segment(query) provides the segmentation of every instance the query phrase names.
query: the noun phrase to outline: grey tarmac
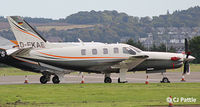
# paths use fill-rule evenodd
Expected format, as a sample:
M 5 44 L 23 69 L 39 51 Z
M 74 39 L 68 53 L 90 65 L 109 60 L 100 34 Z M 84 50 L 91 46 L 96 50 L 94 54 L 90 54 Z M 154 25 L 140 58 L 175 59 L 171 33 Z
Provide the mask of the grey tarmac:
M 0 76 L 0 85 L 9 84 L 24 84 L 25 78 L 25 76 Z M 128 83 L 145 83 L 147 74 L 144 72 L 136 72 L 134 73 L 127 73 L 127 79 Z M 102 74 L 95 74 L 91 73 L 91 74 L 84 73 L 84 83 L 104 83 L 104 75 Z M 62 83 L 81 83 L 81 75 L 78 73 L 72 73 L 70 74 L 66 74 L 61 82 Z M 167 72 L 166 75 L 169 79 L 171 83 L 181 83 L 182 72 Z M 187 83 L 191 83 L 200 82 L 200 72 L 191 72 L 190 75 L 185 75 L 185 82 Z M 157 74 L 148 74 L 149 79 L 149 83 L 160 83 L 160 82 L 163 77 L 160 73 L 155 73 Z M 40 82 L 39 80 L 41 75 L 28 75 L 27 77 L 29 85 L 30 84 L 40 84 Z M 112 83 L 117 83 L 118 75 L 119 74 L 113 74 L 112 72 L 111 76 L 112 80 Z M 52 81 L 51 81 L 47 83 L 53 84 Z

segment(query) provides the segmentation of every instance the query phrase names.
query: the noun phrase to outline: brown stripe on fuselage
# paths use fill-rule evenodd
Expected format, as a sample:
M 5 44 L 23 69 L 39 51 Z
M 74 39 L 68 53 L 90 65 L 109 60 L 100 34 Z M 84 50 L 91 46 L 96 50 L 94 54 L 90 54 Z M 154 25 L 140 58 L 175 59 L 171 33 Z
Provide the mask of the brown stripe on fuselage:
M 41 54 L 53 57 L 61 58 L 72 59 L 93 59 L 106 58 L 104 59 L 110 58 L 108 59 L 115 58 L 126 59 L 129 57 L 75 57 L 63 56 L 59 56 L 45 53 L 41 52 L 38 52 Z

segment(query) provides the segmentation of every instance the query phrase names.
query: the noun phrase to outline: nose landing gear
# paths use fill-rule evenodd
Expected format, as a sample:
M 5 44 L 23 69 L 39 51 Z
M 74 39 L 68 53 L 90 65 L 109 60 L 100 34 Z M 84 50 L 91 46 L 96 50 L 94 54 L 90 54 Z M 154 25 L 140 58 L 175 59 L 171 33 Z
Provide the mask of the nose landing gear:
M 162 83 L 170 83 L 169 79 L 166 77 L 167 76 L 162 73 L 163 77 L 161 81 L 159 82 Z
M 163 77 L 162 81 L 159 82 L 163 83 L 170 83 L 169 79 L 167 77 Z

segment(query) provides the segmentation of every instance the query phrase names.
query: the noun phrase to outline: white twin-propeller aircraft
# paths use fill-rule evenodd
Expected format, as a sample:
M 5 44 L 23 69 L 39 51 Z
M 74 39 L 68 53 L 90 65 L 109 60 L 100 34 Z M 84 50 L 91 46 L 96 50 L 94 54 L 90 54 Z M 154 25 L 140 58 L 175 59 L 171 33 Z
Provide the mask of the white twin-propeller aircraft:
M 185 54 L 174 53 L 160 52 L 149 52 L 143 51 L 135 47 L 125 44 L 120 43 L 114 44 L 110 44 L 95 42 L 83 42 L 80 40 L 76 43 L 51 43 L 47 41 L 38 33 L 22 18 L 18 16 L 9 16 L 7 18 L 17 41 L 15 48 L 0 49 L 0 62 L 8 65 L 16 67 L 20 69 L 29 71 L 33 72 L 42 73 L 43 76 L 41 76 L 40 81 L 43 84 L 47 83 L 50 79 L 51 75 L 55 75 L 52 79 L 53 83 L 58 84 L 65 74 L 72 72 L 76 72 L 101 73 L 105 74 L 104 83 L 110 83 L 113 81 L 110 77 L 110 73 L 119 73 L 119 77 L 118 82 L 123 83 L 127 82 L 126 77 L 127 72 L 144 71 L 147 73 L 165 73 L 167 69 L 173 69 L 181 67 L 184 63 L 184 70 L 183 74 L 189 73 L 189 62 L 195 59 L 194 57 L 190 56 L 190 52 L 188 50 L 187 39 L 186 42 L 186 50 Z M 169 82 L 168 78 L 165 76 L 163 76 L 162 82 Z

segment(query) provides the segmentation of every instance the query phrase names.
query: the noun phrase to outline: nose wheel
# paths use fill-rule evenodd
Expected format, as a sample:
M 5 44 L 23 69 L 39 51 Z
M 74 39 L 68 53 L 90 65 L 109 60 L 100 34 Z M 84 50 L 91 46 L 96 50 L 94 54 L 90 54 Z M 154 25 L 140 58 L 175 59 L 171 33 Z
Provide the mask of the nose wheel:
M 170 83 L 169 79 L 167 78 L 165 73 L 163 72 L 161 73 L 163 77 L 161 81 L 159 82 L 162 83 Z
M 163 83 L 170 83 L 169 79 L 167 77 L 163 77 L 162 81 L 159 82 Z

